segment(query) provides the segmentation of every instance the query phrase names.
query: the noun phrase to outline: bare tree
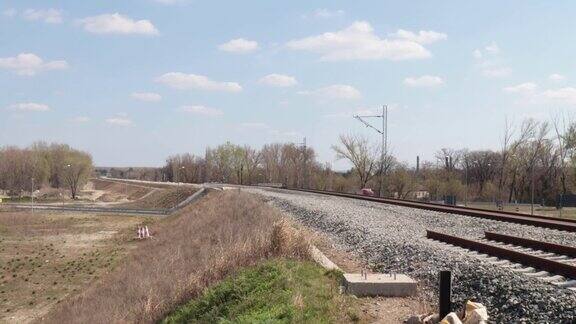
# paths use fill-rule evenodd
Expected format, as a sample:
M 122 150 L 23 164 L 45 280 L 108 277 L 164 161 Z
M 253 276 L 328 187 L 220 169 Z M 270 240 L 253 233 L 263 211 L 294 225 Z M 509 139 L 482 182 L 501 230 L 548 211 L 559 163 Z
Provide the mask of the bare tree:
M 254 149 L 246 145 L 243 148 L 244 159 L 244 163 L 245 167 L 244 168 L 246 175 L 246 179 L 248 184 L 252 184 L 255 179 L 258 168 L 260 164 L 261 158 L 261 153 Z
M 85 153 L 83 154 L 75 154 L 68 157 L 67 163 L 64 167 L 62 175 L 62 182 L 67 186 L 70 191 L 72 199 L 76 199 L 78 191 L 82 188 L 87 181 L 92 172 L 92 161 L 91 156 Z
M 413 174 L 405 164 L 398 164 L 391 173 L 389 181 L 389 190 L 396 194 L 397 198 L 406 199 L 416 188 L 416 180 Z
M 538 124 L 534 119 L 528 119 L 524 120 L 521 126 L 519 137 L 513 142 L 507 150 L 507 160 L 505 166 L 507 171 L 511 172 L 511 181 L 509 188 L 508 201 L 511 203 L 514 196 L 517 191 L 516 186 L 518 182 L 519 171 L 521 154 L 520 151 L 522 151 L 523 147 L 526 146 L 530 139 L 535 136 Z M 511 168 L 508 169 L 509 164 Z
M 556 115 L 553 119 L 553 124 L 555 132 L 557 143 L 560 162 L 560 174 L 561 194 L 566 196 L 567 190 L 567 178 L 565 165 L 565 161 L 567 157 L 570 150 L 570 142 L 572 138 L 571 130 L 574 130 L 573 122 L 567 121 L 564 115 L 560 116 Z
M 37 142 L 27 148 L 22 149 L 15 147 L 8 147 L 0 148 L 0 190 L 5 190 L 12 195 L 20 195 L 25 192 L 31 192 L 44 186 L 48 185 L 54 188 L 69 187 L 68 183 L 64 182 L 65 176 L 71 171 L 65 169 L 65 166 L 77 160 L 87 165 L 87 175 L 78 181 L 79 184 L 74 187 L 74 196 L 79 185 L 84 185 L 82 180 L 87 178 L 92 169 L 92 161 L 89 154 L 73 149 L 67 145 L 57 144 L 48 144 L 41 142 Z
M 340 146 L 332 146 L 332 148 L 336 153 L 337 159 L 345 159 L 352 163 L 359 179 L 360 184 L 360 188 L 364 188 L 369 180 L 375 175 L 374 171 L 378 168 L 378 150 L 373 148 L 370 144 L 367 138 L 357 135 L 340 135 Z

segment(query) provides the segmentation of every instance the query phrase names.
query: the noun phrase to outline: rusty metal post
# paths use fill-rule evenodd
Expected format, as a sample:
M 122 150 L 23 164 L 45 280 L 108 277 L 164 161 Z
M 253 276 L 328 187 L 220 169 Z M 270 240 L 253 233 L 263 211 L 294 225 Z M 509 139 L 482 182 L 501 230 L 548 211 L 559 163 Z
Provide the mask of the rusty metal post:
M 447 314 L 451 312 L 451 296 L 452 286 L 451 275 L 451 271 L 440 271 L 439 286 L 440 289 L 439 294 L 439 310 L 440 320 L 444 318 Z

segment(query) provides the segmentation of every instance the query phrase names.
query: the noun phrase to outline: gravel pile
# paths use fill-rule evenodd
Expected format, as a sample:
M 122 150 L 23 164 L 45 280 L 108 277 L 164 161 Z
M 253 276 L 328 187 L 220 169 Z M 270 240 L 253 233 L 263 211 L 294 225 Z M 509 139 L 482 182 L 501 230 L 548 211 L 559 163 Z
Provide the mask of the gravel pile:
M 492 321 L 499 323 L 576 323 L 576 293 L 511 271 L 474 257 L 468 253 L 449 248 L 439 243 L 425 238 L 426 229 L 472 238 L 481 238 L 485 231 L 499 232 L 568 245 L 574 245 L 576 234 L 524 225 L 508 223 L 450 214 L 321 195 L 262 189 L 246 189 L 263 196 L 273 205 L 288 213 L 293 218 L 310 227 L 327 233 L 343 248 L 358 255 L 368 262 L 373 271 L 405 273 L 418 280 L 421 286 L 420 290 L 433 304 L 437 302 L 437 281 L 438 271 L 444 269 L 451 270 L 454 278 L 453 291 L 455 305 L 462 305 L 467 300 L 474 300 L 487 305 Z

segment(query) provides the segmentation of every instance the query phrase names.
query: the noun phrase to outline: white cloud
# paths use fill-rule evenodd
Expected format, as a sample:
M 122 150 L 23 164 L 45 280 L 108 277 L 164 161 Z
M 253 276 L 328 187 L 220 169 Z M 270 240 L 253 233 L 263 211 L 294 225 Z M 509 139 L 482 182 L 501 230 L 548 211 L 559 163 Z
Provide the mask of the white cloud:
M 286 131 L 284 132 L 280 132 L 280 134 L 279 135 L 287 137 L 302 137 L 302 134 L 300 132 L 296 131 Z
M 329 118 L 349 118 L 353 117 L 357 115 L 364 116 L 382 116 L 382 107 L 378 108 L 370 107 L 358 107 L 352 110 L 341 111 L 327 114 L 323 116 Z M 395 111 L 401 108 L 400 104 L 394 103 L 388 105 L 388 111 Z
M 473 51 L 473 54 L 474 58 L 479 59 L 481 59 L 483 56 L 482 52 L 478 49 L 477 49 Z
M 494 42 L 492 42 L 492 43 L 486 46 L 485 46 L 484 50 L 489 53 L 494 54 L 498 54 L 500 53 L 500 49 L 498 45 Z
M 12 17 L 16 16 L 18 12 L 17 10 L 13 8 L 10 8 L 3 11 L 2 10 L 2 15 L 8 17 Z
M 57 61 L 44 62 L 44 60 L 36 55 L 31 53 L 22 53 L 14 57 L 0 58 L 0 69 L 6 69 L 15 71 L 15 73 L 19 75 L 32 76 L 41 71 L 58 70 L 67 69 L 68 65 L 66 61 L 61 60 Z
M 504 88 L 503 91 L 520 96 L 517 103 L 522 104 L 537 104 L 542 105 L 559 104 L 576 105 L 576 87 L 566 87 L 555 89 L 539 90 L 537 85 L 531 82 L 527 82 L 518 85 Z
M 48 111 L 51 109 L 48 105 L 30 102 L 26 102 L 28 103 L 19 103 L 8 106 L 8 109 L 12 110 L 21 111 L 42 112 Z
M 300 132 L 294 131 L 282 131 L 274 129 L 271 129 L 267 132 L 270 134 L 274 136 L 280 137 L 291 138 L 300 138 L 300 140 L 303 136 Z
M 86 31 L 97 34 L 123 34 L 158 35 L 159 33 L 155 26 L 148 20 L 134 20 L 127 16 L 122 15 L 118 13 L 112 14 L 105 14 L 89 17 L 79 20 L 79 21 L 83 26 Z
M 491 78 L 501 78 L 509 76 L 512 72 L 512 69 L 504 64 L 499 57 L 500 52 L 501 52 L 499 47 L 494 41 L 483 48 L 474 50 L 473 55 L 479 62 L 477 66 L 481 74 L 486 77 Z
M 311 91 L 299 91 L 300 94 L 317 96 L 322 99 L 326 99 L 337 100 L 342 99 L 347 100 L 358 99 L 362 97 L 361 93 L 355 88 L 349 85 L 342 85 L 338 84 L 336 85 L 332 85 Z
M 57 24 L 62 23 L 63 20 L 62 15 L 62 11 L 57 9 L 49 8 L 51 9 L 28 9 L 23 12 L 22 15 L 24 19 L 32 21 L 41 21 L 52 24 Z
M 124 114 L 117 114 L 117 116 L 111 118 L 105 119 L 106 123 L 113 125 L 120 126 L 131 126 L 133 123 L 131 119 L 127 118 L 128 117 Z
M 328 32 L 323 34 L 290 41 L 286 44 L 287 48 L 294 50 L 301 50 L 321 54 L 320 59 L 324 61 L 363 60 L 387 59 L 393 60 L 421 59 L 430 57 L 431 53 L 424 47 L 415 41 L 401 38 L 387 39 L 383 39 L 376 35 L 368 22 L 358 21 L 344 29 L 336 32 Z
M 186 74 L 178 72 L 169 72 L 156 79 L 156 81 L 176 89 L 184 90 L 191 89 L 211 91 L 232 92 L 238 92 L 242 91 L 242 87 L 237 82 L 220 82 L 211 80 L 205 76 L 192 74 Z
M 486 55 L 497 56 L 500 54 L 500 49 L 498 45 L 494 42 L 491 42 L 491 43 L 487 45 L 482 49 L 475 49 L 473 52 L 473 56 L 477 59 L 481 59 L 485 57 Z
M 428 75 L 422 75 L 424 76 L 416 77 L 408 77 L 404 79 L 403 84 L 410 87 L 428 87 L 428 88 L 440 86 L 444 84 L 444 80 L 441 77 Z
M 145 92 L 135 92 L 131 94 L 131 98 L 138 100 L 148 102 L 156 102 L 161 101 L 162 97 L 158 94 L 157 93 Z
M 300 137 L 301 135 L 300 133 L 293 131 L 284 131 L 276 129 L 265 123 L 259 122 L 245 122 L 238 125 L 238 130 L 243 131 L 254 131 L 260 134 L 269 134 L 273 136 L 282 137 L 289 137 L 291 138 L 296 137 Z
M 83 116 L 79 116 L 70 119 L 70 122 L 77 123 L 84 123 L 90 121 L 90 118 Z
M 271 128 L 270 126 L 264 123 L 258 122 L 243 122 L 245 123 L 241 123 L 240 126 L 243 129 L 251 129 L 262 130 L 266 130 Z
M 566 87 L 558 89 L 552 90 L 547 90 L 542 93 L 542 95 L 544 98 L 572 105 L 576 103 L 576 88 L 572 87 Z
M 298 83 L 296 79 L 294 77 L 286 75 L 278 74 L 270 74 L 263 77 L 259 80 L 259 83 L 274 87 L 290 87 L 294 86 Z
M 555 74 L 551 74 L 548 78 L 549 78 L 549 80 L 556 82 L 560 82 L 565 81 L 566 77 L 565 76 L 560 74 L 554 73 Z
M 413 32 L 401 29 L 400 29 L 395 33 L 391 34 L 392 37 L 394 37 L 411 41 L 421 44 L 430 44 L 442 40 L 446 40 L 448 36 L 444 33 L 441 33 L 433 31 L 419 31 L 417 34 Z
M 331 113 L 324 115 L 324 117 L 331 118 L 352 118 L 353 116 L 360 115 L 381 115 L 381 112 L 372 109 L 364 108 L 356 108 L 355 110 L 351 111 L 339 112 Z
M 323 8 L 318 8 L 320 9 L 317 9 L 312 12 L 312 16 L 316 18 L 325 18 L 323 19 L 343 16 L 346 12 L 343 10 L 331 10 Z M 304 15 L 304 19 L 308 17 L 308 15 Z
M 537 84 L 530 82 L 526 82 L 514 86 L 510 86 L 503 88 L 504 91 L 510 93 L 514 93 L 527 94 L 532 93 L 538 88 Z
M 252 52 L 258 49 L 258 44 L 256 41 L 252 41 L 241 38 L 233 39 L 226 43 L 219 45 L 218 47 L 220 50 L 234 53 L 243 54 Z
M 208 107 L 201 105 L 186 105 L 180 107 L 180 111 L 184 112 L 211 117 L 216 117 L 224 115 L 222 114 L 224 113 L 220 110 L 215 108 Z
M 500 78 L 508 76 L 512 73 L 512 69 L 508 67 L 504 66 L 496 66 L 494 67 L 489 67 L 482 69 L 482 75 L 489 78 Z

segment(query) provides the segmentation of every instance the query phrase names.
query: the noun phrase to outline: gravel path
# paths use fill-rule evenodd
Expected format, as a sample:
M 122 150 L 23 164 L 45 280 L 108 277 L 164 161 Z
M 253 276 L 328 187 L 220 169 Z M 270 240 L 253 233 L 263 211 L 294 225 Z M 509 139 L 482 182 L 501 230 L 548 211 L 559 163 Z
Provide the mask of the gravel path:
M 419 280 L 421 284 L 421 291 L 435 304 L 438 271 L 442 269 L 452 270 L 454 279 L 453 293 L 455 305 L 459 306 L 471 298 L 488 306 L 492 322 L 500 323 L 576 323 L 576 293 L 566 289 L 557 288 L 551 285 L 475 258 L 468 253 L 447 248 L 441 244 L 424 238 L 426 229 L 467 237 L 482 237 L 485 230 L 510 234 L 569 245 L 576 244 L 576 233 L 572 233 L 470 217 L 330 196 L 265 189 L 245 189 L 248 191 L 262 195 L 271 203 L 305 225 L 328 234 L 342 247 L 366 259 L 374 271 L 405 273 Z

